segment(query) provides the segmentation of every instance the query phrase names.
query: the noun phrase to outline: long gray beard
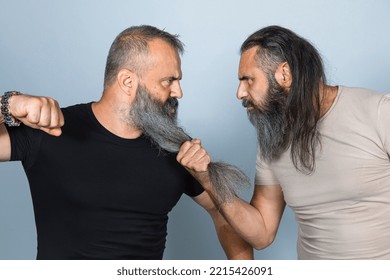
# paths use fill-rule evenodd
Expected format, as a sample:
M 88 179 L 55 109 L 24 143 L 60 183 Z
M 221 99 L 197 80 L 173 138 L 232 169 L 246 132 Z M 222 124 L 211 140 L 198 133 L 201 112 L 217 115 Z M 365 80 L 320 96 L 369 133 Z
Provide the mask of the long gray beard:
M 130 112 L 130 118 L 134 125 L 141 130 L 155 142 L 160 148 L 170 152 L 177 153 L 183 143 L 192 139 L 177 123 L 177 110 L 178 104 L 176 99 L 170 98 L 164 105 L 152 99 L 148 91 L 144 87 L 140 86 L 137 93 L 136 99 Z M 244 188 L 250 187 L 251 183 L 247 175 L 236 167 L 223 162 L 211 162 L 208 166 L 208 171 L 213 188 L 221 203 L 232 201 L 238 191 Z
M 288 145 L 288 124 L 285 112 L 286 94 L 277 86 L 270 83 L 270 88 L 265 101 L 262 106 L 257 106 L 248 100 L 243 100 L 243 106 L 246 107 L 251 106 L 254 108 L 250 111 L 248 111 L 248 117 L 250 121 L 256 129 L 258 143 L 261 153 L 260 153 L 263 160 L 270 161 L 279 158 L 281 154 L 285 151 Z

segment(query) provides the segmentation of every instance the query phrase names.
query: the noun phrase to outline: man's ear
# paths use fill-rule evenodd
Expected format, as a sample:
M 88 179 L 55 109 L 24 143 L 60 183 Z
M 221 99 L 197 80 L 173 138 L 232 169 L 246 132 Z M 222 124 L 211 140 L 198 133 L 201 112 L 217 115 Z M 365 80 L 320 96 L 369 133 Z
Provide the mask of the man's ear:
M 282 62 L 277 68 L 275 72 L 275 78 L 279 85 L 285 90 L 289 90 L 291 86 L 292 82 L 292 77 L 290 68 L 287 62 Z
M 133 72 L 128 69 L 122 69 L 118 72 L 117 77 L 117 82 L 122 91 L 123 92 L 129 96 L 134 95 L 132 94 L 136 91 L 138 84 L 138 76 Z

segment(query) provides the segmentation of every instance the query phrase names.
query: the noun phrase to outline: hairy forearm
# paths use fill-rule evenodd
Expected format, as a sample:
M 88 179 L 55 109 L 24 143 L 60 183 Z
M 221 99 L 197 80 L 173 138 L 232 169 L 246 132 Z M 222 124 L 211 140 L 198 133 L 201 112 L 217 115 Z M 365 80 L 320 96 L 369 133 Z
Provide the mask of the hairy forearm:
M 229 260 L 251 260 L 254 258 L 253 251 L 253 247 L 238 235 L 237 233 L 216 208 L 214 208 L 211 214 L 216 230 L 220 243 L 226 255 Z
M 266 223 L 260 211 L 248 203 L 237 197 L 233 201 L 224 203 L 219 206 L 220 211 L 225 218 L 235 231 L 247 242 L 253 247 L 257 249 L 262 249 L 266 247 L 271 244 L 275 236 L 273 232 L 268 231 Z
M 266 224 L 262 214 L 258 209 L 238 197 L 234 197 L 232 201 L 227 201 L 223 202 L 214 191 L 209 180 L 206 178 L 202 178 L 202 184 L 217 206 L 218 210 L 237 234 L 253 247 L 257 249 L 261 249 L 268 246 L 273 240 L 275 236 L 275 232 L 267 230 Z

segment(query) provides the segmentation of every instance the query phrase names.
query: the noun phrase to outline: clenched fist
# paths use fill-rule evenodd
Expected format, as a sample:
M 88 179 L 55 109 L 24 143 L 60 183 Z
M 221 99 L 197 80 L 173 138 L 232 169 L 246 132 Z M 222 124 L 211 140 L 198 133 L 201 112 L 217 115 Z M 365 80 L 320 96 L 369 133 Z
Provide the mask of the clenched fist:
M 61 135 L 61 128 L 64 124 L 64 118 L 61 110 L 57 101 L 51 98 L 47 97 L 39 97 L 28 95 L 15 95 L 10 98 L 9 103 L 9 111 L 11 115 L 15 118 L 19 120 L 26 125 L 30 127 L 42 130 L 51 135 L 56 136 Z
M 176 159 L 183 166 L 197 179 L 201 182 L 205 181 L 206 178 L 208 178 L 208 166 L 211 162 L 211 158 L 207 152 L 201 145 L 201 141 L 198 139 L 194 139 L 190 141 L 187 141 L 181 146 Z

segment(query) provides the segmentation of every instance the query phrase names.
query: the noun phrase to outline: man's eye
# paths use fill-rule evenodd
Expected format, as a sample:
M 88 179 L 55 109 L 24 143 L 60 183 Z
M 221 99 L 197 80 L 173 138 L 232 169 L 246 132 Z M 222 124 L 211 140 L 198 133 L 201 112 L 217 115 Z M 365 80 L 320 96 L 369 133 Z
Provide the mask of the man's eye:
M 168 86 L 172 84 L 174 80 L 172 79 L 167 79 L 166 81 L 165 79 L 165 84 Z

